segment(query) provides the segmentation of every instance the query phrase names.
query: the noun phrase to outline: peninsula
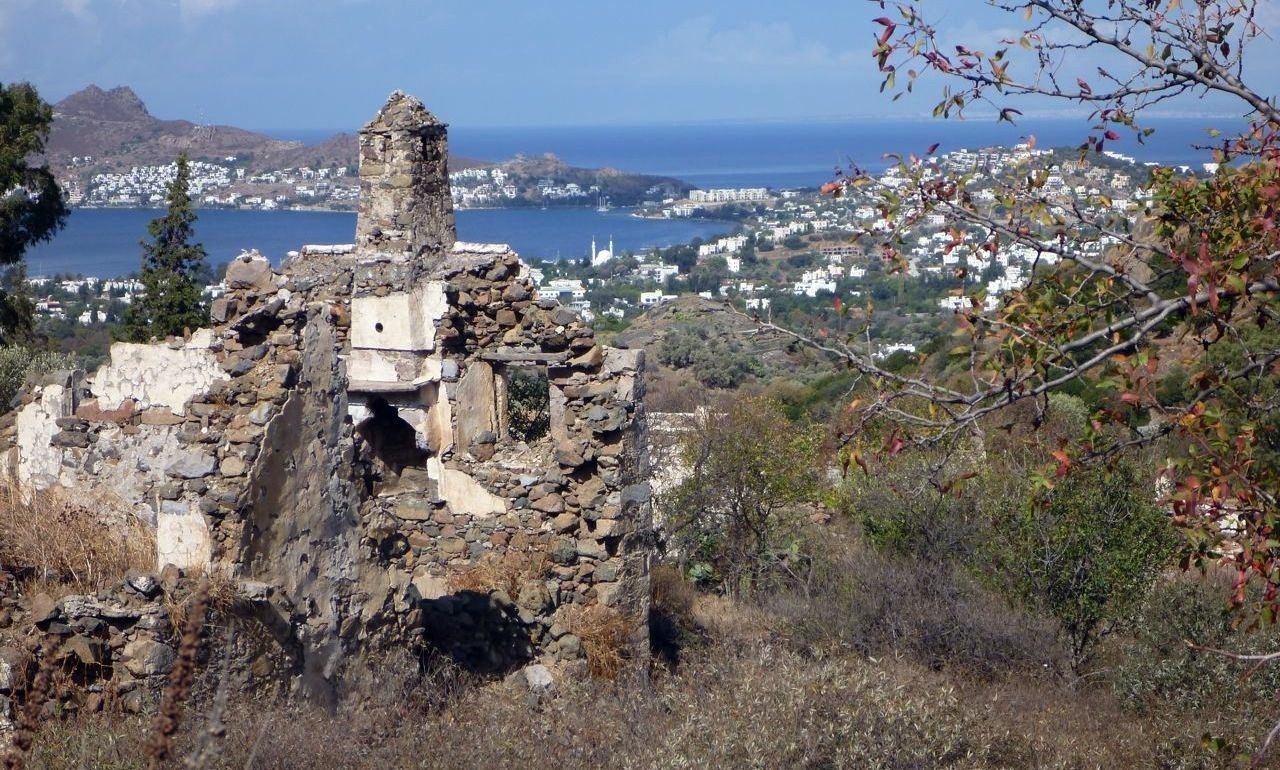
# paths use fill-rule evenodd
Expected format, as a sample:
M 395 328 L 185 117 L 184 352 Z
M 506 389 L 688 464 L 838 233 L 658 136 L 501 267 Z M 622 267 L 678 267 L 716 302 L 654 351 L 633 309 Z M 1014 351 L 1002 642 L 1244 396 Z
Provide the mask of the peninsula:
M 199 207 L 267 210 L 297 208 L 355 211 L 358 195 L 356 136 L 342 133 L 315 144 L 280 139 L 235 127 L 156 118 L 131 88 L 123 86 L 107 90 L 91 85 L 55 104 L 55 117 L 47 148 L 50 164 L 73 205 L 100 207 L 142 207 L 158 205 L 175 172 L 174 159 L 185 150 L 192 160 L 192 194 Z M 631 174 L 612 169 L 577 169 L 549 154 L 531 158 L 521 156 L 500 162 L 451 156 L 448 161 L 456 208 L 507 206 L 632 206 L 683 197 L 690 186 L 674 178 Z

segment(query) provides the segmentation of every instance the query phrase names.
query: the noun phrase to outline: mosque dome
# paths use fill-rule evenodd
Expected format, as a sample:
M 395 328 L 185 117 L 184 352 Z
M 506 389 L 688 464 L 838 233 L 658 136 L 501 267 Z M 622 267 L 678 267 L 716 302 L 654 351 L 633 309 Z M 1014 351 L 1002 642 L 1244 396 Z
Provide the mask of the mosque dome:
M 610 260 L 613 256 L 612 252 L 608 249 L 601 249 L 596 256 L 596 262 L 602 262 Z

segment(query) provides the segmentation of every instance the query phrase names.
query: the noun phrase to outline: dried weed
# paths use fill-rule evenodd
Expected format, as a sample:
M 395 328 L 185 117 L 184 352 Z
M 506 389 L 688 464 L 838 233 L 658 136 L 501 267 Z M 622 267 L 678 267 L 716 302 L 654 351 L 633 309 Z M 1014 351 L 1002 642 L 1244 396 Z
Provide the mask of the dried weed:
M 39 490 L 25 494 L 12 479 L 0 484 L 0 562 L 14 572 L 23 583 L 33 588 L 46 590 L 52 595 L 69 592 L 92 593 L 120 580 L 130 569 L 154 569 L 155 553 L 154 534 L 146 525 L 113 500 L 91 508 L 72 499 L 69 491 L 59 489 Z

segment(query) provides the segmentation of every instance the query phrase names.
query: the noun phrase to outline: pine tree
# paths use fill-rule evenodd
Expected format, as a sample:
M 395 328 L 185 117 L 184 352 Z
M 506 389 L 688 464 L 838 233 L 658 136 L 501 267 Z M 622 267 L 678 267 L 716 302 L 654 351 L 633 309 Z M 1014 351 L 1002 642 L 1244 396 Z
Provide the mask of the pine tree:
M 31 246 L 50 239 L 63 225 L 69 213 L 64 196 L 47 164 L 35 165 L 42 155 L 53 118 L 53 109 L 38 94 L 34 87 L 26 83 L 14 83 L 7 86 L 0 84 L 0 341 L 5 345 L 29 342 L 33 327 L 34 303 L 26 292 L 24 253 Z
M 142 342 L 154 337 L 183 334 L 184 329 L 194 329 L 208 322 L 207 309 L 202 299 L 202 288 L 196 277 L 206 270 L 205 251 L 201 244 L 191 242 L 196 217 L 188 191 L 190 170 L 187 156 L 184 151 L 177 160 L 177 174 L 167 190 L 167 210 L 165 215 L 150 222 L 147 228 L 153 240 L 141 242 L 143 252 L 140 279 L 144 290 L 130 306 L 118 334 L 119 339 Z

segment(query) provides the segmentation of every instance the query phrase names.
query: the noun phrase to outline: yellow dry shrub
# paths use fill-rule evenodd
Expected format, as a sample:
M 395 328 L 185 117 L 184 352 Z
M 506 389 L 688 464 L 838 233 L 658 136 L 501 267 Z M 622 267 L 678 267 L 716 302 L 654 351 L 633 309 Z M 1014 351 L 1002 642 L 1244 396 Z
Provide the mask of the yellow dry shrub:
M 74 491 L 61 489 L 39 490 L 26 494 L 11 480 L 0 484 L 0 566 L 14 573 L 29 586 L 40 586 L 41 590 L 89 593 L 106 587 L 119 580 L 131 569 L 151 570 L 155 562 L 155 543 L 153 531 L 122 506 L 97 499 L 92 507 L 75 498 Z
M 614 679 L 621 670 L 626 660 L 626 643 L 632 629 L 625 616 L 616 609 L 598 604 L 585 607 L 574 608 L 569 615 L 569 627 L 571 632 L 581 640 L 591 675 L 598 678 Z
M 532 551 L 508 551 L 501 554 L 491 552 L 484 555 L 473 565 L 448 577 L 448 587 L 454 592 L 469 591 L 479 593 L 488 593 L 501 590 L 512 600 L 517 598 L 524 582 L 545 578 L 551 564 L 545 551 Z

